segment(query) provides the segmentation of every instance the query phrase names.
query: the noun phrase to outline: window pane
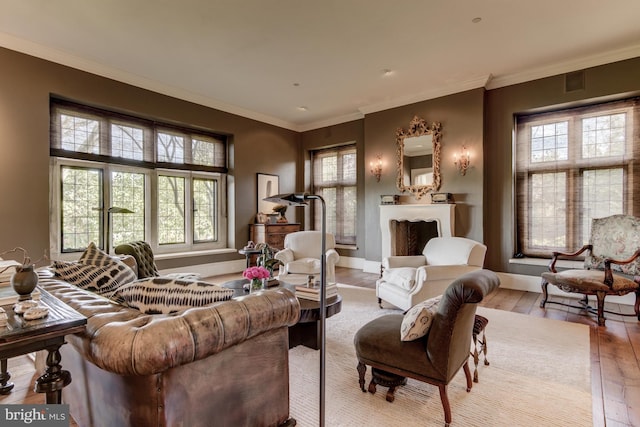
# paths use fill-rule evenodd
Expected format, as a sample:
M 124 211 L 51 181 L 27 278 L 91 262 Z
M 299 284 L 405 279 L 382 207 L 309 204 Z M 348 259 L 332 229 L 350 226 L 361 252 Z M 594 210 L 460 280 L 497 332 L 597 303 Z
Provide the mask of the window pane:
M 583 158 L 588 158 L 618 156 L 623 155 L 625 151 L 626 113 L 618 113 L 620 114 L 605 115 L 583 119 L 583 131 L 582 154 Z
M 333 234 L 337 237 L 339 234 L 336 226 L 337 204 L 337 192 L 336 188 L 322 188 L 321 195 L 325 201 L 326 207 L 326 231 Z M 317 203 L 317 211 L 318 225 L 321 220 L 320 203 Z M 316 229 L 320 230 L 320 226 Z
M 583 174 L 582 201 L 583 201 L 582 210 L 583 214 L 582 233 L 581 241 L 585 244 L 589 242 L 591 223 L 592 218 L 600 218 L 616 214 L 623 214 L 624 198 L 624 170 L 621 168 L 614 169 L 586 170 Z
M 119 124 L 111 124 L 111 152 L 112 156 L 135 160 L 143 160 L 144 133 L 142 128 Z
M 185 243 L 185 179 L 181 177 L 167 176 L 158 176 L 158 238 L 159 244 Z
M 60 114 L 61 128 L 61 148 L 67 150 L 85 153 L 99 154 L 100 143 L 99 142 L 99 131 L 100 127 L 98 121 L 80 117 Z
M 342 243 L 349 244 L 356 244 L 356 237 L 357 199 L 357 188 L 353 186 L 351 187 L 345 187 L 343 195 L 343 218 Z
M 543 125 L 531 126 L 531 162 L 533 163 L 566 160 L 568 159 L 568 122 L 564 121 Z
M 193 179 L 193 201 L 194 207 L 193 218 L 194 222 L 193 237 L 195 242 L 213 241 L 217 240 L 216 227 L 216 223 L 217 181 L 208 179 Z
M 355 182 L 357 177 L 356 172 L 357 172 L 356 165 L 356 153 L 354 152 L 352 153 L 344 154 L 342 157 L 342 176 L 343 182 Z
M 111 213 L 111 232 L 112 236 L 108 236 L 112 241 L 112 247 L 124 243 L 141 240 L 145 240 L 145 175 L 141 173 L 112 172 L 111 177 L 111 198 L 112 202 L 111 207 L 115 207 L 126 208 L 134 213 Z
M 337 163 L 337 154 L 332 156 L 322 157 L 321 162 L 321 172 L 320 176 L 323 183 L 330 182 L 335 182 L 338 176 Z
M 531 245 L 544 248 L 562 248 L 566 246 L 567 238 L 566 221 L 566 204 L 567 200 L 566 173 L 544 173 L 531 175 L 530 199 L 530 227 Z
M 61 223 L 62 235 L 62 251 L 66 252 L 84 249 L 92 242 L 100 244 L 101 240 L 100 235 L 102 220 L 101 202 L 102 198 L 102 171 L 97 169 L 61 167 L 62 184 L 61 188 L 62 196 Z
M 193 155 L 192 164 L 211 166 L 216 166 L 216 153 L 215 149 L 216 144 L 208 141 L 193 139 L 192 142 L 192 157 Z
M 181 136 L 159 132 L 158 135 L 157 144 L 158 160 L 159 162 L 180 163 L 184 163 L 184 138 Z

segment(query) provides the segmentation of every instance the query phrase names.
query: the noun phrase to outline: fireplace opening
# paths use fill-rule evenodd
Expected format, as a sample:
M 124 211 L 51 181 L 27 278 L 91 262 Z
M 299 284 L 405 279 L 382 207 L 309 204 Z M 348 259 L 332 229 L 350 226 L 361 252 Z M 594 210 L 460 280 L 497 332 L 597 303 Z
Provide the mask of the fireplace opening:
M 438 223 L 435 221 L 419 221 L 397 220 L 392 220 L 390 224 L 392 255 L 395 256 L 418 255 L 422 254 L 424 247 L 429 240 L 434 237 L 438 237 Z

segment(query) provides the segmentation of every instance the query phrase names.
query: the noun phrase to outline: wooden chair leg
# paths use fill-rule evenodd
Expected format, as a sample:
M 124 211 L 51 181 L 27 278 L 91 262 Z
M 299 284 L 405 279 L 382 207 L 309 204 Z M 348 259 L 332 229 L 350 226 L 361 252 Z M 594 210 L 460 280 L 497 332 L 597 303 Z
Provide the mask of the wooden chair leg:
M 451 414 L 451 410 L 449 401 L 447 393 L 447 385 L 439 385 L 439 391 L 442 404 L 444 412 L 445 423 L 445 427 L 448 427 L 450 424 L 452 419 Z M 468 371 L 468 366 L 466 365 Z
M 548 292 L 547 288 L 548 286 L 548 282 L 543 278 L 541 281 L 542 299 L 540 303 L 540 308 L 544 308 L 545 305 L 548 299 Z
M 365 383 L 366 364 L 359 362 L 357 366 L 357 370 L 359 375 L 359 383 L 360 387 L 363 392 L 366 392 L 364 385 Z
M 470 370 L 468 363 L 468 361 L 466 361 L 463 366 L 464 371 L 465 373 L 467 384 L 467 392 L 470 392 L 472 387 L 472 378 Z
M 378 298 L 378 304 L 380 309 L 384 308 L 383 307 L 382 304 L 382 299 L 380 298 Z
M 605 296 L 606 296 L 605 292 L 598 291 L 596 292 L 597 304 L 597 315 L 598 325 L 601 326 L 605 326 L 605 322 L 606 318 L 604 316 L 604 306 Z
M 636 297 L 634 306 L 634 310 L 637 316 L 637 318 L 640 322 L 640 289 L 639 289 L 635 291 Z

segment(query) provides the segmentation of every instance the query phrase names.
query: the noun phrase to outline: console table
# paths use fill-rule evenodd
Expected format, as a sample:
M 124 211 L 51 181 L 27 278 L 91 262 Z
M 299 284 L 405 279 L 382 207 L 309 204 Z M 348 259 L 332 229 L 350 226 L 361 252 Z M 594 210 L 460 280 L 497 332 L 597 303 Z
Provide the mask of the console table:
M 44 290 L 40 288 L 41 296 L 40 304 L 50 308 L 47 316 L 41 319 L 33 320 L 27 320 L 14 312 L 12 304 L 3 306 L 8 316 L 7 326 L 0 328 L 0 359 L 1 363 L 0 382 L 0 393 L 5 394 L 9 393 L 14 385 L 8 382 L 11 376 L 7 371 L 7 359 L 29 353 L 46 349 L 48 353 L 45 373 L 36 379 L 35 392 L 46 393 L 46 404 L 61 404 L 61 390 L 71 382 L 71 376 L 69 372 L 62 369 L 59 349 L 65 342 L 65 335 L 84 331 L 87 319 L 76 311 Z

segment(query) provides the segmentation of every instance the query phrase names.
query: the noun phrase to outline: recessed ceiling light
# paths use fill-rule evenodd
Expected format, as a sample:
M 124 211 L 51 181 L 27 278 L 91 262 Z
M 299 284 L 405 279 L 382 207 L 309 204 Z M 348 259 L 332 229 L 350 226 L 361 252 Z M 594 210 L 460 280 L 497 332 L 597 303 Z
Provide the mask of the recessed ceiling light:
M 295 87 L 299 87 L 300 85 L 300 83 L 293 83 L 294 88 Z
M 381 71 L 383 71 L 383 76 L 386 77 L 390 76 L 394 74 L 393 70 L 389 69 L 385 69 Z
M 477 23 L 481 22 L 482 18 L 480 17 L 476 17 L 472 19 L 472 23 Z
M 308 111 L 308 108 L 305 106 L 299 106 L 297 109 L 300 111 Z

